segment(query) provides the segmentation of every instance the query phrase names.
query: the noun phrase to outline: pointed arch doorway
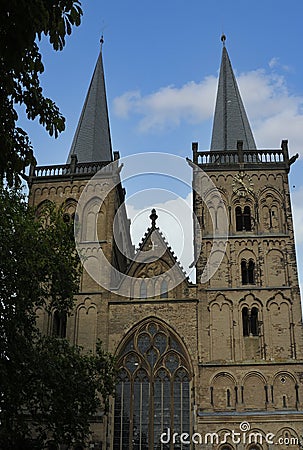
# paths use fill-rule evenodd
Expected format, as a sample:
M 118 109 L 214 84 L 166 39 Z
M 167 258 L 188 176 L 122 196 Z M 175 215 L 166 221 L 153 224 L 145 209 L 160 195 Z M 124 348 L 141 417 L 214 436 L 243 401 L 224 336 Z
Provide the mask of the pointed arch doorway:
M 177 441 L 173 444 L 172 433 L 178 433 L 179 438 L 182 432 L 191 435 L 191 382 L 192 376 L 188 356 L 183 344 L 177 336 L 163 323 L 155 319 L 145 321 L 137 326 L 124 341 L 118 354 L 118 379 L 114 404 L 113 445 L 113 450 L 166 450 L 171 449 L 186 450 L 191 446 Z M 162 441 L 167 441 L 168 431 L 171 437 L 169 443 L 161 442 L 161 433 L 167 433 Z

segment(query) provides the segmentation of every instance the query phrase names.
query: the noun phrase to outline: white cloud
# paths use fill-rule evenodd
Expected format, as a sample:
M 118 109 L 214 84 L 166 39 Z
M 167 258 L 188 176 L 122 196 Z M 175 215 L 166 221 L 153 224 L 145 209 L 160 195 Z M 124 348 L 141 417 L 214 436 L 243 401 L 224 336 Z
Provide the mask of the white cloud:
M 117 116 L 124 118 L 128 118 L 130 111 L 134 109 L 134 104 L 139 101 L 140 101 L 141 96 L 139 91 L 128 91 L 119 97 L 115 98 L 114 101 L 114 110 Z
M 273 57 L 269 62 L 268 64 L 271 69 L 272 69 L 276 66 L 279 65 L 279 58 L 277 57 Z
M 278 148 L 282 139 L 288 139 L 290 143 L 290 154 L 300 152 L 303 122 L 303 97 L 290 94 L 287 86 L 285 77 L 274 73 L 269 73 L 263 70 L 259 70 L 240 75 L 238 78 L 239 85 L 251 123 L 252 128 L 259 148 Z
M 281 64 L 280 62 L 280 58 L 276 57 L 273 57 L 269 62 L 268 64 L 270 68 L 270 69 L 279 68 L 277 69 L 282 69 L 287 72 L 288 72 L 292 71 L 291 67 L 286 65 Z
M 237 78 L 241 93 L 257 143 L 259 148 L 279 148 L 281 139 L 289 139 L 291 154 L 299 152 L 303 126 L 303 97 L 289 92 L 285 76 L 271 70 L 261 69 L 240 74 Z M 198 83 L 191 81 L 180 87 L 172 86 L 161 87 L 156 91 L 144 96 L 139 90 L 127 92 L 114 99 L 114 113 L 121 118 L 129 118 L 135 114 L 137 122 L 137 127 L 140 132 L 162 131 L 168 128 L 176 128 L 182 123 L 196 124 L 212 118 L 216 95 L 217 79 L 212 76 L 208 76 Z M 278 64 L 278 58 L 273 58 L 269 65 L 274 69 Z
M 193 231 L 192 220 L 188 220 L 192 215 L 192 193 L 189 193 L 185 199 L 180 197 L 162 203 L 160 202 L 152 204 L 142 209 L 138 209 L 130 203 L 126 203 L 128 216 L 131 220 L 131 230 L 132 240 L 137 248 L 147 229 L 150 225 L 150 221 L 149 217 L 151 209 L 155 208 L 158 216 L 157 223 L 168 244 L 172 249 L 187 274 L 192 270 L 188 268 L 193 261 Z
M 183 120 L 190 123 L 198 123 L 212 116 L 215 99 L 215 94 L 217 81 L 215 77 L 209 76 L 204 79 L 201 83 L 189 82 L 179 88 L 171 85 L 160 89 L 152 94 L 142 95 L 140 91 L 130 91 L 114 99 L 114 111 L 117 116 L 126 118 L 131 114 L 136 114 L 140 116 L 138 128 L 141 132 L 145 132 L 156 129 L 161 130 L 167 127 L 177 127 Z

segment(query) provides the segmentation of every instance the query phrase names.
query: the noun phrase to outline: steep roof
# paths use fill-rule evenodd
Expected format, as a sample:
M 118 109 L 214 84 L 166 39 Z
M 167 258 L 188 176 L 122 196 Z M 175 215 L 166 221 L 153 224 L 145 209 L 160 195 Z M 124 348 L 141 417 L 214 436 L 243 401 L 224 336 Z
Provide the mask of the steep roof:
M 102 46 L 100 52 L 91 81 L 78 124 L 67 160 L 69 164 L 72 154 L 76 154 L 78 162 L 89 162 L 112 161 L 112 150 L 107 103 L 102 54 Z M 101 39 L 101 44 L 104 42 Z
M 237 147 L 237 140 L 243 141 L 243 150 L 252 150 L 256 149 L 256 145 L 254 139 L 246 113 L 234 74 L 229 56 L 225 46 L 225 36 L 222 36 L 223 46 L 222 56 L 219 79 L 217 94 L 211 144 L 211 150 L 235 150 Z

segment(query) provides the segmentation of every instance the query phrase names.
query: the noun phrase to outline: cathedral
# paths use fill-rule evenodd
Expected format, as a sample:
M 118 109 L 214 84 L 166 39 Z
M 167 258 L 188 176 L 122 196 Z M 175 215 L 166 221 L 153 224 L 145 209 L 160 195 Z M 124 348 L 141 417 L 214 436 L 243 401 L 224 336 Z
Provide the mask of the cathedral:
M 192 173 L 195 282 L 189 280 L 157 223 L 158 215 L 154 208 L 150 213 L 150 224 L 137 249 L 133 246 L 125 204 L 125 192 L 119 175 L 123 169 L 119 153 L 112 150 L 102 55 L 101 49 L 66 163 L 61 165 L 31 167 L 29 179 L 29 203 L 39 209 L 48 201 L 64 206 L 65 220 L 74 220 L 77 246 L 83 256 L 83 272 L 72 315 L 65 317 L 54 311 L 50 314 L 38 308 L 37 315 L 40 329 L 45 333 L 67 338 L 72 344 L 82 346 L 85 351 L 93 351 L 99 338 L 106 349 L 116 356 L 118 376 L 115 395 L 112 399 L 107 417 L 100 411 L 91 422 L 91 436 L 86 448 L 120 450 L 188 450 L 192 449 L 219 450 L 303 449 L 303 363 L 302 316 L 295 249 L 288 174 L 297 156 L 290 158 L 286 139 L 278 149 L 257 149 L 223 36 L 223 45 L 210 149 L 201 151 L 195 141 L 185 163 Z M 84 448 L 75 442 L 75 450 Z

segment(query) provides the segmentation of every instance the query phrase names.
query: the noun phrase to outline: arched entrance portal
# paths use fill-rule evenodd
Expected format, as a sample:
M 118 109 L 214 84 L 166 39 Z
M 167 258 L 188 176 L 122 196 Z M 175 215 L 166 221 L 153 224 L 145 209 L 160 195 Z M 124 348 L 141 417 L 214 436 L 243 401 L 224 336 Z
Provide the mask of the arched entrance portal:
M 114 417 L 113 450 L 164 450 L 172 448 L 183 450 L 190 449 L 189 445 L 178 442 L 173 443 L 172 436 L 176 432 L 180 438 L 181 433 L 190 433 L 190 386 L 191 374 L 189 362 L 183 345 L 177 337 L 163 324 L 153 319 L 140 324 L 127 338 L 118 355 L 118 363 L 119 375 L 115 398 Z M 166 432 L 166 439 L 169 431 L 171 436 L 170 444 L 161 443 L 161 434 Z

